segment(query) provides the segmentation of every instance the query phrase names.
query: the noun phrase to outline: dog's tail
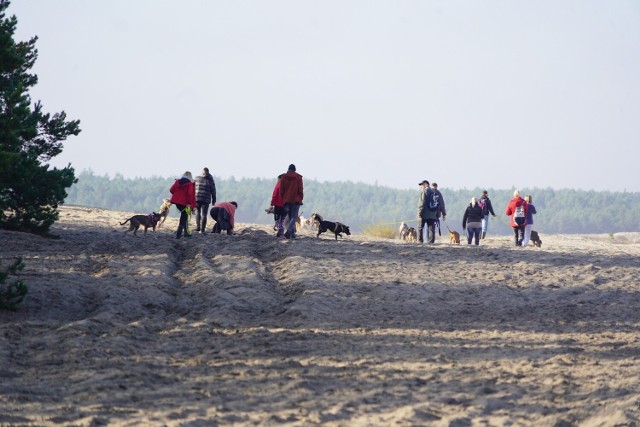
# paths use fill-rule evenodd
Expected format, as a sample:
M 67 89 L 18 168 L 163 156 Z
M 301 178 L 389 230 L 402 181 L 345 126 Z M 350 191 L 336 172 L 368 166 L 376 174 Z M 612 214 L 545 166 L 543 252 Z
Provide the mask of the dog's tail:
M 120 223 L 120 225 L 124 225 L 131 220 L 129 219 L 131 218 L 127 219 L 126 221 Z
M 447 223 L 446 226 L 449 232 L 451 233 L 452 231 L 449 227 Z

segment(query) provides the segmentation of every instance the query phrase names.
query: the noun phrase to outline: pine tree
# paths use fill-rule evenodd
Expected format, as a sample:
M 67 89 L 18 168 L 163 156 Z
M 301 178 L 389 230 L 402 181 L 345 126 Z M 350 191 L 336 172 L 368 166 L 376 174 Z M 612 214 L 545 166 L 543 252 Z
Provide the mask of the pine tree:
M 10 4 L 9 0 L 0 0 L 0 228 L 46 233 L 58 217 L 57 209 L 67 196 L 66 189 L 77 181 L 71 164 L 61 169 L 51 167 L 46 163 L 62 152 L 62 143 L 69 135 L 76 135 L 80 132 L 79 121 L 67 121 L 65 112 L 52 114 L 44 113 L 40 101 L 32 105 L 28 92 L 38 81 L 37 75 L 28 73 L 37 59 L 36 36 L 25 42 L 15 42 L 14 37 L 17 21 L 15 16 L 6 17 L 6 11 Z

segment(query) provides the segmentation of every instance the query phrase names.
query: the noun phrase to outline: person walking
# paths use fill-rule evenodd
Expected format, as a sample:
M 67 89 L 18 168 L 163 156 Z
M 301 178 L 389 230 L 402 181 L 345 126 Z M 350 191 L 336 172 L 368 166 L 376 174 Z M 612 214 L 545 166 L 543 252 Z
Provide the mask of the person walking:
M 438 189 L 438 184 L 434 182 L 431 185 L 432 189 L 434 192 L 434 198 L 436 201 L 437 208 L 436 211 L 436 225 L 438 229 L 438 235 L 441 236 L 440 223 L 440 218 L 442 215 L 442 220 L 446 222 L 446 211 L 445 202 L 444 198 L 442 194 Z
M 221 233 L 222 230 L 226 230 L 228 235 L 234 234 L 235 222 L 235 213 L 238 206 L 234 200 L 230 202 L 220 202 L 214 204 L 210 211 L 211 216 L 216 222 L 211 233 Z
M 532 195 L 526 195 L 524 199 L 527 203 L 528 207 L 527 213 L 527 217 L 526 225 L 524 231 L 524 238 L 521 246 L 527 246 L 529 243 L 531 235 L 532 226 L 534 222 L 533 215 L 537 213 L 536 209 L 532 202 Z
M 189 219 L 191 210 L 196 208 L 195 190 L 195 186 L 192 180 L 192 172 L 186 171 L 181 178 L 175 180 L 174 184 L 170 187 L 170 192 L 172 195 L 170 200 L 172 204 L 175 204 L 180 213 L 179 225 L 177 231 L 176 238 L 180 239 L 184 231 L 185 237 L 191 237 L 191 234 L 189 230 Z
M 271 206 L 273 210 L 275 225 L 277 231 L 276 236 L 280 238 L 284 238 L 284 224 L 286 213 L 282 196 L 280 193 L 281 181 L 284 174 L 280 174 L 274 187 L 272 194 L 271 202 Z
M 475 241 L 475 245 L 479 245 L 480 235 L 482 224 L 482 220 L 484 217 L 483 210 L 479 205 L 475 197 L 471 198 L 469 206 L 467 207 L 463 216 L 462 227 L 467 230 L 467 239 L 469 246 L 474 238 Z
M 207 167 L 204 167 L 200 176 L 195 178 L 196 206 L 196 229 L 195 231 L 201 234 L 205 232 L 206 228 L 209 205 L 216 203 L 216 189 L 214 180 Z
M 435 243 L 435 226 L 437 219 L 437 206 L 433 206 L 436 201 L 434 199 L 435 192 L 429 187 L 429 183 L 426 179 L 419 183 L 420 188 L 421 187 L 419 199 L 418 212 L 417 216 L 419 228 L 418 231 L 418 240 L 420 243 L 424 243 L 424 232 L 426 231 L 427 242 L 431 244 Z M 425 224 L 427 224 L 427 227 L 425 231 Z
M 514 190 L 513 197 L 509 202 L 504 213 L 510 217 L 510 224 L 514 231 L 515 237 L 515 246 L 522 246 L 524 238 L 524 231 L 526 224 L 528 206 L 525 200 L 520 195 L 519 190 Z
M 489 198 L 488 191 L 484 190 L 482 195 L 478 201 L 478 203 L 482 209 L 484 214 L 483 216 L 481 229 L 482 229 L 481 239 L 485 239 L 488 230 L 489 216 L 490 213 L 495 219 L 496 215 L 493 210 L 491 201 Z
M 300 206 L 303 204 L 303 176 L 296 172 L 296 167 L 294 164 L 290 164 L 287 172 L 282 176 L 280 186 L 280 193 L 286 212 L 289 217 L 289 222 L 284 236 L 288 239 L 292 239 L 296 237 L 296 223 L 295 219 L 298 218 Z

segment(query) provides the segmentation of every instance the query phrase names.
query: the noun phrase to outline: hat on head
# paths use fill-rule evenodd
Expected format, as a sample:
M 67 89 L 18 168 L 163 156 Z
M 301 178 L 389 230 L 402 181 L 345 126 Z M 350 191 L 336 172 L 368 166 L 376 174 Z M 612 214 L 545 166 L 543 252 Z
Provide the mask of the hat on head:
M 288 171 L 296 171 L 296 168 L 294 164 L 290 164 L 288 168 Z
M 418 185 L 422 185 L 424 184 L 429 185 L 429 182 L 427 180 L 423 180 L 423 181 L 418 184 Z

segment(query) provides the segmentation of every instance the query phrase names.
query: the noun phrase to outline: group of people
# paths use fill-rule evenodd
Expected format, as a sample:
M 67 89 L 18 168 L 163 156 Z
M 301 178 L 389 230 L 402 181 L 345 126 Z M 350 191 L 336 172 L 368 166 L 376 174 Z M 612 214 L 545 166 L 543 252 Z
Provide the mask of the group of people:
M 216 188 L 214 180 L 207 167 L 204 167 L 200 175 L 194 180 L 190 171 L 185 171 L 181 178 L 175 180 L 169 191 L 172 195 L 170 200 L 176 207 L 180 214 L 179 223 L 175 238 L 180 239 L 184 233 L 185 238 L 192 236 L 189 226 L 189 218 L 192 211 L 196 211 L 196 233 L 205 233 L 208 214 L 216 221 L 211 233 L 221 233 L 223 229 L 229 234 L 233 234 L 235 223 L 235 212 L 238 206 L 235 201 L 216 203 Z M 212 205 L 211 211 L 208 209 Z
M 192 211 L 196 211 L 196 233 L 205 233 L 208 214 L 216 221 L 211 233 L 220 233 L 224 230 L 229 234 L 233 234 L 235 225 L 235 213 L 238 206 L 235 201 L 216 203 L 216 188 L 214 180 L 207 167 L 204 167 L 200 175 L 193 180 L 191 172 L 186 171 L 181 178 L 175 180 L 170 189 L 172 195 L 170 200 L 181 214 L 175 238 L 191 237 L 192 233 L 189 229 L 189 218 Z M 279 175 L 272 193 L 271 203 L 278 238 L 292 239 L 296 237 L 296 219 L 303 201 L 303 176 L 296 172 L 295 164 L 290 164 L 286 173 Z M 440 233 L 440 218 L 446 222 L 446 207 L 444 198 L 436 183 L 430 184 L 428 180 L 424 180 L 418 184 L 421 188 L 418 209 L 418 241 L 424 243 L 425 239 L 431 244 L 435 243 L 436 227 Z M 480 198 L 472 198 L 463 215 L 462 226 L 466 231 L 468 244 L 474 243 L 478 246 L 480 239 L 485 239 L 488 229 L 489 215 L 496 217 L 488 192 L 484 190 Z M 523 199 L 517 189 L 506 208 L 505 214 L 510 217 L 510 225 L 514 231 L 516 246 L 525 246 L 529 244 L 533 222 L 533 215 L 537 213 L 530 194 Z
M 446 212 L 445 201 L 436 183 L 430 185 L 428 180 L 424 180 L 418 184 L 421 188 L 418 207 L 418 241 L 423 243 L 425 239 L 432 245 L 435 241 L 436 226 L 440 230 L 440 217 L 446 221 Z M 488 231 L 489 215 L 496 217 L 488 192 L 484 190 L 480 198 L 472 197 L 463 215 L 462 226 L 466 233 L 467 241 L 469 245 L 473 242 L 478 246 L 481 239 L 485 239 Z M 510 217 L 510 224 L 514 231 L 516 246 L 525 246 L 529 244 L 533 222 L 533 215 L 537 213 L 530 194 L 523 199 L 517 189 L 505 210 L 506 215 Z

